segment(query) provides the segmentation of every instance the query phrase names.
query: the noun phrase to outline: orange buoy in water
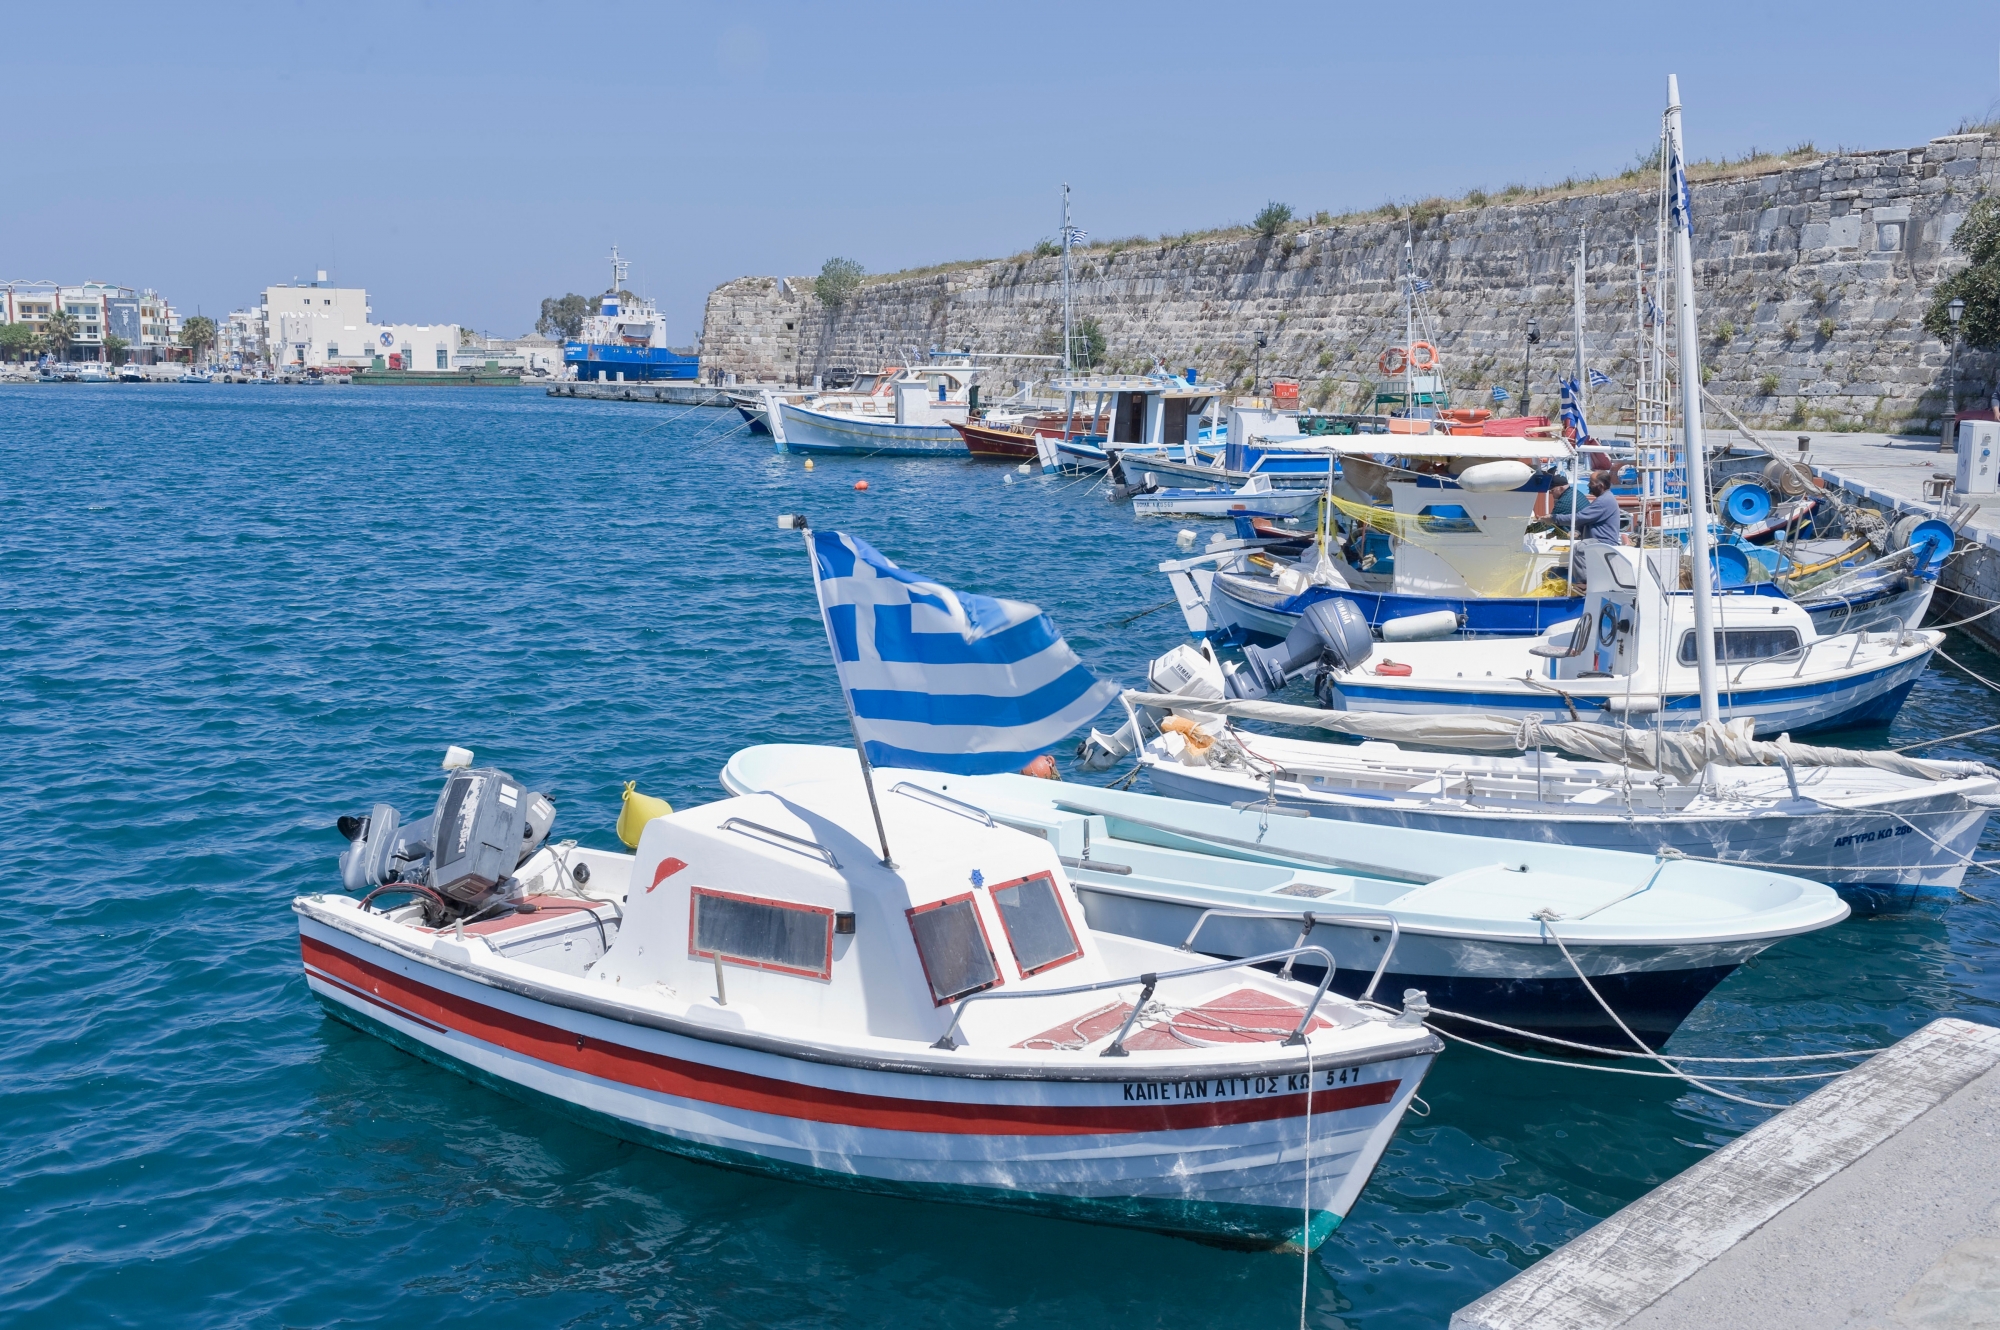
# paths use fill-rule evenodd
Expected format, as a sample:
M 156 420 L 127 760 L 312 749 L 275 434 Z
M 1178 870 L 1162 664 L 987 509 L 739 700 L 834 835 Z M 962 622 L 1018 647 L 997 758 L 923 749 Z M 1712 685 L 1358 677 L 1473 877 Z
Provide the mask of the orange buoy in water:
M 1061 780 L 1053 755 L 1043 754 L 1029 763 L 1019 774 L 1050 780 Z
M 856 482 L 853 488 L 857 491 L 866 491 L 869 487 L 868 482 L 864 480 Z

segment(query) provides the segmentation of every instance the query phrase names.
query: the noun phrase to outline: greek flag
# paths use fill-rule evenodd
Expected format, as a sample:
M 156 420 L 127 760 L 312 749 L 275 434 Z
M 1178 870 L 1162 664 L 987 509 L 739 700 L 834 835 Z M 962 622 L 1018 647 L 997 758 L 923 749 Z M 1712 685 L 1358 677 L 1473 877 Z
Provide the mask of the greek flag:
M 1500 386 L 1494 386 L 1491 391 L 1492 401 L 1496 404 L 1506 403 L 1510 398 L 1508 390 Z
M 1098 680 L 1069 647 L 1049 618 L 1033 605 L 958 592 L 900 568 L 865 541 L 837 532 L 810 533 L 817 590 L 840 681 L 848 696 L 859 739 L 871 763 L 973 775 L 1015 771 L 1096 715 L 1117 696 L 1117 687 Z
M 1578 402 L 1580 394 L 1577 382 L 1573 379 L 1564 379 L 1560 381 L 1561 391 L 1561 419 L 1566 433 L 1574 446 L 1581 446 L 1593 441 Z
M 1428 280 L 1420 278 L 1412 278 L 1412 289 L 1417 293 L 1426 293 L 1432 290 L 1432 285 Z
M 1588 379 L 1591 387 L 1603 387 L 1609 385 L 1613 382 L 1609 376 L 1594 368 L 1589 368 L 1588 373 Z
M 1671 155 L 1670 161 L 1673 196 L 1671 207 L 1672 218 L 1676 226 L 1691 235 L 1691 200 L 1683 163 L 1678 152 Z

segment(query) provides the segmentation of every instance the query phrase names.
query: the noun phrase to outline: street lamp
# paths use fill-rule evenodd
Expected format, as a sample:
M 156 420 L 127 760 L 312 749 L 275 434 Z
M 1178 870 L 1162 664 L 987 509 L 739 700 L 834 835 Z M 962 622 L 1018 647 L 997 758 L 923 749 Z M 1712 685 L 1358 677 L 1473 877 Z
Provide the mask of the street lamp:
M 1526 340 L 1528 349 L 1524 354 L 1523 387 L 1521 395 L 1520 414 L 1524 417 L 1529 414 L 1530 404 L 1530 373 L 1532 348 L 1539 343 L 1541 337 L 1538 319 L 1531 317 L 1527 322 Z
M 1259 330 L 1254 338 L 1253 370 L 1251 390 L 1252 396 L 1256 394 L 1260 375 L 1261 353 L 1268 343 L 1267 334 Z
M 1965 307 L 1965 300 L 1955 297 L 1946 305 L 1952 333 L 1947 402 L 1945 410 L 1946 423 L 1941 426 L 1941 440 L 1940 451 L 1956 451 L 1955 430 L 1956 400 L 1956 355 L 1959 339 L 1959 326 Z

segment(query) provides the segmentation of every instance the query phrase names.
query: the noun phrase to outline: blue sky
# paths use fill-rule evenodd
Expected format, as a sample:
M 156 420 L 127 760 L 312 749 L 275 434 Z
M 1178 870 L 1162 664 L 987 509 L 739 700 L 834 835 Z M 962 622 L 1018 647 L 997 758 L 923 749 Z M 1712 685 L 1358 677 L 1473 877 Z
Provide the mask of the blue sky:
M 744 273 L 810 273 L 836 253 L 876 271 L 1020 251 L 1056 230 L 1061 182 L 1071 183 L 1077 222 L 1097 238 L 1179 231 L 1245 220 L 1269 199 L 1330 211 L 1623 168 L 1652 143 L 1669 70 L 1681 75 L 1691 156 L 1739 155 L 1749 148 L 1907 146 L 2000 111 L 2000 4 L 1501 5 L 1439 1 L 1420 5 L 650 5 L 277 4 L 233 9 L 48 5 L 8 12 L 13 91 L 0 235 L 0 279 L 98 279 L 158 287 L 187 311 L 226 312 L 266 285 L 328 269 L 340 284 L 368 286 L 379 320 L 454 321 L 509 335 L 530 327 L 542 295 L 602 290 L 613 241 L 633 263 L 632 285 L 662 302 L 677 337 L 693 337 L 708 288 Z

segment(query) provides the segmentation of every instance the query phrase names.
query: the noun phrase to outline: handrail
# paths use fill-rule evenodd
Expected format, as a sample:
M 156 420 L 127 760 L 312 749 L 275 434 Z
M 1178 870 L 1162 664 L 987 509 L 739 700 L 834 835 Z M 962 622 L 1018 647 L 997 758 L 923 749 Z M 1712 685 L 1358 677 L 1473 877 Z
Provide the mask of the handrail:
M 1178 950 L 1191 953 L 1195 938 L 1211 917 L 1302 919 L 1305 925 L 1300 935 L 1300 943 L 1320 923 L 1342 926 L 1361 926 L 1364 920 L 1371 927 L 1379 927 L 1385 921 L 1391 933 L 1391 940 L 1362 995 L 1362 1000 L 1371 1000 L 1400 939 L 1400 926 L 1396 916 L 1344 913 L 1331 917 L 1323 916 L 1311 911 L 1276 911 L 1240 910 L 1218 906 L 1204 911 Z M 1290 967 L 1288 963 L 1285 973 L 1289 975 Z
M 1168 972 L 1151 972 L 1117 979 L 1050 989 L 990 990 L 970 995 L 954 1005 L 951 1023 L 932 1047 L 948 1051 L 961 1047 L 953 1039 L 966 1008 L 975 1001 L 1020 999 L 1074 995 L 1139 984 L 1143 985 L 1141 995 L 1116 1037 L 1100 1056 L 1128 1056 L 1122 1044 L 1161 980 L 1181 978 L 1228 969 L 1246 968 L 1308 953 L 1318 953 L 1326 962 L 1324 975 L 1296 1030 L 1283 1042 L 1283 1046 L 1303 1046 L 1306 1031 L 1335 974 L 1334 958 L 1323 948 L 1313 944 L 1238 960 L 1229 960 Z
M 818 855 L 831 867 L 838 871 L 841 866 L 831 850 L 816 841 L 794 835 L 747 819 L 732 817 L 724 821 L 718 829 L 746 834 L 760 833 L 762 838 L 772 838 L 785 843 L 779 848 L 795 848 Z
M 997 826 L 989 811 L 972 804 L 910 781 L 903 781 L 892 787 L 891 793 L 900 793 L 949 811 L 960 812 L 974 817 L 989 827 Z

